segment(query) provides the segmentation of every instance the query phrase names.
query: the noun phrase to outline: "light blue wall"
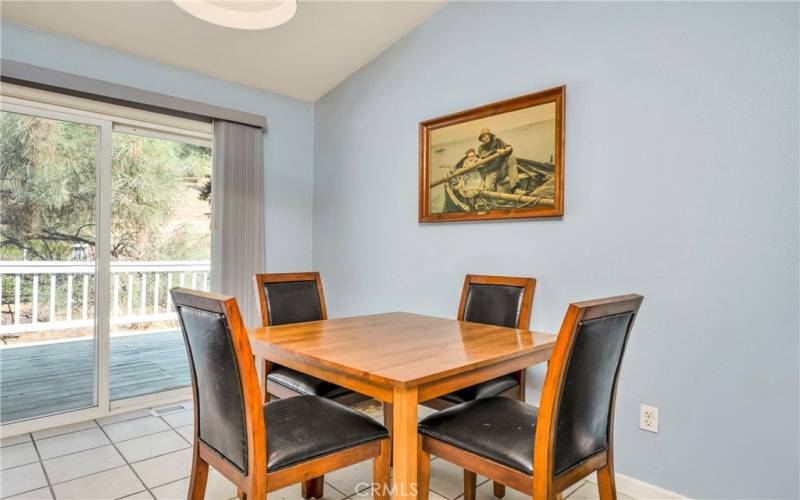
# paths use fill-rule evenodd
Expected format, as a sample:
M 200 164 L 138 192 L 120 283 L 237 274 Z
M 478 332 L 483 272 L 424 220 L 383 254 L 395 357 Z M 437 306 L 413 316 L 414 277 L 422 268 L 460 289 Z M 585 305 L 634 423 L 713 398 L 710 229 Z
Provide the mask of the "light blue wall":
M 399 310 L 454 317 L 464 273 L 531 275 L 539 278 L 532 324 L 537 330 L 556 331 L 569 301 L 638 291 L 646 297 L 625 361 L 617 409 L 617 471 L 696 498 L 798 498 L 798 483 L 798 95 L 798 4 L 514 3 L 504 4 L 452 3 L 315 104 L 314 267 L 322 272 L 331 316 Z M 566 83 L 566 215 L 560 220 L 418 225 L 417 220 L 417 124 L 421 120 Z M 639 403 L 660 406 L 661 432 L 654 435 L 638 429 Z M 542 371 L 534 370 L 530 399 L 536 402 Z
M 331 316 L 398 309 L 453 317 L 464 273 L 535 275 L 539 280 L 532 327 L 554 331 L 569 301 L 636 290 L 647 295 L 624 366 L 617 413 L 618 471 L 697 498 L 799 497 L 798 489 L 798 271 L 798 4 L 468 4 L 451 4 L 313 106 L 298 101 L 3 21 L 1 57 L 265 115 L 270 125 L 265 140 L 267 211 L 267 267 L 276 272 L 310 267 L 313 183 L 313 265 L 323 272 Z M 567 84 L 566 215 L 562 220 L 417 225 L 417 122 L 428 118 L 563 83 Z M 661 433 L 653 435 L 637 429 L 638 406 L 641 401 L 661 407 Z M 537 400 L 542 370 L 532 370 L 530 400 Z
M 268 127 L 264 139 L 266 202 L 267 268 L 271 271 L 287 271 L 307 269 L 311 264 L 313 172 L 313 112 L 311 104 L 276 94 L 257 90 L 190 71 L 125 54 L 114 50 L 3 21 L 0 27 L 0 53 L 4 58 L 166 94 L 267 116 Z

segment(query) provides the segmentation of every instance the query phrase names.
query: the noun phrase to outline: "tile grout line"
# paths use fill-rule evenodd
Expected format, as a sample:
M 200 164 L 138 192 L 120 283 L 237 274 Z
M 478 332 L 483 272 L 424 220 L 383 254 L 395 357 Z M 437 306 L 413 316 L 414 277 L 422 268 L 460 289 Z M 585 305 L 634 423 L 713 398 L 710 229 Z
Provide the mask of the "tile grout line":
M 166 420 L 161 415 L 155 418 L 158 418 L 164 422 L 172 432 L 176 433 L 183 441 L 189 444 L 189 448 L 193 450 L 194 448 L 194 444 L 185 438 L 179 431 Z M 171 481 L 156 486 L 153 488 L 157 488 L 180 481 L 189 478 L 191 482 L 191 470 L 189 476 L 182 477 L 173 481 Z M 166 455 L 170 453 L 175 453 L 176 451 L 180 451 L 187 448 L 182 448 L 181 450 L 177 450 L 159 455 L 154 456 L 134 463 L 136 463 L 154 458 Z M 156 497 L 148 487 L 148 490 L 153 498 L 157 498 Z M 177 414 L 181 412 L 175 412 L 167 415 Z M 194 411 L 194 409 L 189 410 L 183 410 L 186 411 Z
M 194 443 L 185 438 L 178 429 L 184 427 L 186 427 L 190 425 L 194 426 L 194 423 L 176 427 L 172 425 L 161 416 L 159 416 L 169 428 L 175 432 L 185 441 L 192 447 L 194 446 Z M 194 411 L 193 410 L 184 410 L 187 411 Z M 174 413 L 180 413 L 179 411 Z
M 78 429 L 40 438 L 36 438 L 33 436 L 34 432 L 39 432 L 58 428 L 57 426 L 53 428 L 47 428 L 24 434 L 29 434 L 32 441 L 50 439 L 88 430 L 91 430 L 91 427 L 84 429 Z M 150 415 L 133 417 L 105 424 L 101 424 L 98 419 L 90 419 L 99 427 L 103 427 L 103 425 L 112 425 L 125 422 L 129 422 L 137 419 L 146 418 Z M 89 421 L 90 420 L 85 420 L 71 424 L 67 424 L 67 426 L 74 425 Z M 17 446 L 15 445 L 8 445 L 3 447 L 4 448 L 11 446 Z M 125 415 L 124 413 L 115 416 Z M 102 417 L 106 419 L 111 417 Z M 25 443 L 16 443 L 20 445 Z M 137 409 L 132 411 L 138 411 Z M 55 456 L 50 458 L 56 458 Z M 115 415 L 110 416 L 114 417 Z
M 25 441 L 17 443 L 9 444 L 1 444 L 3 440 L 4 441 L 16 438 L 20 436 L 29 435 L 30 440 L 26 441 L 28 442 L 32 441 L 32 437 L 30 432 L 26 433 L 22 433 L 11 436 L 4 436 L 0 437 L 0 445 L 0 449 L 4 449 L 26 443 Z
M 476 481 L 476 485 L 475 489 L 476 491 L 476 495 L 477 497 L 477 492 L 478 488 L 479 488 L 488 482 L 492 480 L 487 478 L 482 481 L 483 482 L 477 483 Z M 451 499 L 448 500 L 456 500 L 464 498 L 465 493 L 461 492 L 463 493 L 457 495 Z M 443 498 L 448 499 L 448 497 L 429 488 L 430 491 L 432 491 Z
M 17 464 L 12 467 L 0 468 L 0 471 L 12 470 L 13 469 L 36 463 L 37 460 L 33 460 L 33 461 L 25 463 Z M 32 445 L 31 441 L 20 443 L 11 445 L 1 448 L 3 450 L 7 450 L 13 448 L 30 444 Z M 35 445 L 34 448 L 35 450 Z M 38 453 L 37 456 L 38 458 Z
M 33 433 L 57 429 L 60 427 L 64 427 L 72 425 L 75 425 L 90 421 L 90 420 L 86 420 L 78 422 L 71 424 L 67 424 L 66 426 L 62 426 L 50 428 L 41 429 L 30 433 L 32 440 L 43 440 L 67 435 L 88 430 L 91 430 L 91 427 L 82 429 L 77 429 L 39 438 L 33 437 Z M 141 417 L 136 417 L 131 419 L 125 420 L 118 422 L 113 423 L 119 423 L 135 419 L 136 418 L 143 418 Z M 96 423 L 96 425 L 101 426 L 94 418 L 91 421 Z
M 153 489 L 157 488 L 179 481 L 189 478 L 191 481 L 191 470 L 189 475 L 180 477 L 180 478 L 157 485 L 153 487 Z M 133 463 L 138 463 L 155 458 L 163 456 L 180 451 L 187 449 L 188 448 L 181 448 L 181 449 L 172 451 L 158 455 L 153 456 Z M 185 441 L 187 441 L 178 431 L 165 420 L 160 416 L 156 417 L 157 418 L 163 421 L 168 427 L 171 430 L 177 434 Z M 142 481 L 146 488 L 153 498 L 156 498 L 155 494 L 153 494 L 149 486 L 148 486 Z M 193 450 L 193 444 L 188 447 Z M 127 460 L 123 455 L 123 459 Z M 132 465 L 130 469 L 133 469 Z
M 110 437 L 106 432 L 104 428 L 95 420 L 93 421 L 97 424 L 101 431 L 106 437 L 127 466 L 144 487 L 151 497 L 155 498 L 155 495 L 151 491 L 149 487 L 142 479 L 127 459 L 121 452 L 114 441 Z
M 162 457 L 169 454 L 178 452 L 187 449 L 183 448 L 181 449 L 172 451 L 156 455 L 143 459 L 132 462 L 127 462 L 121 465 L 119 465 L 80 476 L 68 480 L 55 483 L 53 483 L 57 485 L 62 483 L 84 478 L 102 472 L 106 472 L 106 471 L 127 466 L 131 466 L 149 460 L 153 458 L 157 458 Z M 124 455 L 122 460 L 125 460 Z M 109 444 L 104 446 L 110 446 Z
M 64 458 L 73 455 L 95 450 L 112 445 L 111 441 L 108 443 L 94 447 L 72 452 L 62 455 L 60 455 L 41 460 L 42 462 L 47 461 Z M 84 478 L 93 474 L 106 471 L 124 466 L 124 464 L 93 472 L 63 481 L 58 482 L 53 484 L 59 484 L 77 479 Z M 136 464 L 150 459 L 159 457 L 182 450 L 187 448 L 182 448 L 180 449 L 167 452 L 131 462 L 128 464 Z M 30 465 L 37 462 L 32 462 L 27 464 L 23 464 L 10 468 L 4 470 L 4 471 L 11 470 Z M 155 434 L 149 434 L 141 437 L 147 437 Z M 121 441 L 123 443 L 131 440 Z M 160 431 L 164 433 L 169 431 Z M 119 451 L 115 446 L 114 448 Z
M 33 447 L 36 453 L 38 460 L 39 465 L 43 473 L 46 480 L 47 486 L 50 492 L 53 499 L 56 499 L 54 489 L 46 469 L 44 466 L 43 461 L 36 442 L 33 437 L 32 433 L 29 433 Z
M 363 411 L 356 409 L 361 413 L 378 421 L 379 422 L 383 422 L 383 414 L 382 409 L 379 415 L 370 415 Z M 447 500 L 454 500 L 463 497 L 463 493 L 451 499 L 444 495 L 437 492 L 429 487 L 429 491 Z M 362 492 L 366 491 L 368 487 L 364 487 L 361 491 L 357 490 L 352 494 L 346 497 L 342 500 L 353 500 L 355 496 L 359 496 Z M 437 459 L 439 457 L 433 456 L 429 459 L 432 461 Z M 488 479 L 478 485 L 476 485 L 476 489 L 487 481 Z M 341 491 L 334 487 L 337 491 Z
M 53 483 L 54 486 L 84 478 L 97 474 L 124 467 L 127 465 L 123 464 L 122 465 L 118 465 L 89 473 L 66 480 L 55 483 Z
M 113 500 L 119 500 L 127 498 L 131 496 L 140 494 L 141 493 L 149 493 L 151 498 L 155 498 L 152 494 L 145 489 L 145 490 L 138 491 L 129 495 L 123 496 L 124 497 L 119 497 Z
M 173 484 L 184 480 L 188 478 L 188 476 L 186 477 L 182 477 L 159 485 L 154 487 L 154 489 Z M 155 494 L 154 494 L 150 491 L 151 496 L 156 499 Z
M 587 481 L 585 477 L 584 479 L 581 479 L 577 484 L 576 482 L 577 487 L 572 488 L 574 489 L 563 499 L 565 500 L 570 497 L 571 497 L 586 484 L 587 484 Z
M 124 464 L 111 467 L 75 477 L 70 479 L 58 482 L 52 484 L 56 485 L 88 477 L 99 473 L 124 467 L 140 463 L 155 458 L 161 457 L 173 453 L 187 449 L 188 448 L 183 448 L 163 453 L 132 462 L 127 462 L 123 455 L 122 457 L 125 462 Z M 109 443 L 96 447 L 74 452 L 43 460 L 42 462 L 62 458 L 88 451 L 96 450 L 103 447 L 112 446 L 111 441 Z M 10 470 L 36 463 L 37 462 L 30 462 L 32 463 L 17 466 L 12 468 L 6 469 L 4 470 Z M 115 447 L 113 448 L 121 455 L 123 454 Z M 167 430 L 162 432 L 168 432 Z M 184 477 L 180 479 L 186 479 Z
M 29 463 L 16 465 L 2 470 L 12 470 L 17 468 L 27 466 L 39 462 L 45 472 L 46 478 L 49 484 L 49 479 L 43 466 L 43 462 L 101 448 L 107 446 L 112 445 L 122 458 L 126 465 L 130 466 L 133 463 L 138 463 L 153 458 L 155 458 L 181 450 L 175 450 L 156 455 L 132 462 L 128 461 L 115 445 L 118 443 L 123 443 L 137 439 L 150 436 L 161 433 L 171 431 L 175 432 L 183 441 L 189 444 L 189 448 L 193 446 L 177 429 L 188 426 L 193 424 L 188 424 L 176 427 L 172 425 L 161 416 L 149 415 L 141 415 L 105 424 L 101 424 L 98 419 L 92 419 L 67 425 L 76 425 L 85 422 L 91 421 L 94 425 L 94 427 L 73 430 L 40 438 L 35 438 L 32 431 L 21 435 L 28 435 L 28 441 L 5 446 L 2 448 L 11 448 L 31 443 L 37 455 L 37 460 Z M 100 445 L 59 455 L 52 456 L 47 459 L 43 459 L 37 445 L 37 441 L 42 441 L 54 438 L 91 430 L 97 427 L 109 442 Z M 161 420 L 168 428 L 117 441 L 114 441 L 105 430 L 104 425 L 108 426 L 120 423 L 129 422 L 139 419 L 151 417 L 151 416 Z M 117 468 L 123 466 L 117 466 L 95 472 L 57 483 L 65 482 L 86 477 L 101 472 Z M 170 415 L 182 413 L 179 411 L 167 414 Z M 182 410 L 185 411 L 192 411 L 192 409 Z
M 332 484 L 324 480 L 324 484 L 330 488 L 331 488 L 337 492 L 341 495 L 342 495 L 342 500 L 346 500 L 351 497 L 358 493 L 354 493 L 354 495 L 349 496 L 345 493 L 337 488 Z
M 74 454 L 97 449 L 108 445 L 108 442 L 100 445 L 60 455 L 53 456 L 43 460 L 48 460 L 65 457 Z M 123 443 L 144 437 L 150 436 L 171 430 L 178 431 L 167 424 L 171 428 L 144 434 L 123 440 L 115 441 L 115 443 Z M 77 432 L 92 430 L 92 428 L 84 429 L 80 431 L 76 431 L 55 436 L 50 436 L 46 438 L 42 438 L 41 440 L 52 439 L 50 438 L 60 437 Z M 109 441 L 112 442 L 111 438 L 107 434 L 103 426 L 98 424 L 98 426 Z
M 194 445 L 179 432 L 178 429 L 183 427 L 187 427 L 194 424 L 188 424 L 181 426 L 176 427 L 171 424 L 165 419 L 161 415 L 160 418 L 169 426 L 171 430 L 178 434 L 185 442 L 187 442 L 192 450 Z M 349 496 L 344 492 L 335 487 L 334 485 L 329 482 L 325 481 L 326 485 L 342 495 L 342 500 L 346 500 L 351 498 L 359 493 L 356 492 Z M 165 483 L 163 485 L 159 485 L 158 487 L 163 486 L 186 479 L 191 477 L 191 474 L 189 476 Z M 176 412 L 172 414 L 180 413 L 181 412 Z M 222 477 L 227 480 L 224 475 Z M 194 411 L 192 410 L 184 410 L 187 411 Z M 149 458 L 155 458 L 154 456 Z
M 155 497 L 133 468 L 131 464 L 120 451 L 114 442 L 106 432 L 101 423 L 96 419 L 91 420 L 107 439 L 108 443 L 93 447 L 43 459 L 38 449 L 37 441 L 32 432 L 26 433 L 29 437 L 29 443 L 32 444 L 37 455 L 37 461 L 8 468 L 3 471 L 10 471 L 21 467 L 28 466 L 34 463 L 38 463 L 43 472 L 49 489 L 54 499 L 56 498 L 52 483 L 44 465 L 44 461 L 65 457 L 76 454 L 101 448 L 109 445 L 113 447 L 123 460 L 124 464 L 119 466 L 104 469 L 56 483 L 59 484 L 84 478 L 98 473 L 105 472 L 119 468 L 126 467 L 130 469 L 146 489 L 131 494 L 135 494 L 147 491 L 153 499 Z M 164 420 L 160 416 L 155 418 L 160 418 L 168 427 L 168 429 L 145 434 L 131 438 L 119 441 L 121 443 L 144 437 L 151 436 L 169 430 L 176 432 L 185 442 L 186 440 L 177 429 Z M 78 429 L 54 435 L 41 438 L 38 440 L 46 440 L 93 429 L 91 427 L 84 429 Z M 142 418 L 147 418 L 148 415 L 125 419 L 105 425 L 111 425 L 119 423 L 128 422 Z M 138 463 L 152 458 L 156 458 L 179 450 L 175 450 L 143 459 L 132 463 Z M 41 488 L 41 487 L 16 493 L 16 495 L 27 493 Z M 27 442 L 22 442 L 15 445 L 9 445 L 4 448 L 27 444 Z M 186 479 L 181 477 L 179 480 Z
M 121 452 L 117 446 L 117 442 L 112 440 L 98 419 L 91 420 L 95 425 L 109 441 L 109 443 L 90 448 L 48 458 L 47 460 L 64 457 L 92 450 L 111 445 L 124 461 L 123 465 L 95 472 L 67 480 L 62 482 L 72 481 L 117 468 L 128 467 L 142 484 L 145 489 L 131 494 L 138 494 L 146 491 L 151 497 L 156 498 L 150 488 L 141 478 L 132 466 L 134 464 L 180 451 L 186 448 L 171 451 L 149 457 L 131 463 Z M 182 440 L 188 444 L 190 448 L 194 445 L 180 433 L 178 429 L 189 426 L 194 424 L 188 424 L 176 427 L 171 424 L 161 416 L 149 415 L 143 415 L 109 423 L 104 425 L 112 425 L 120 423 L 127 422 L 152 416 L 159 419 L 166 425 L 168 429 L 153 432 L 130 438 L 119 441 L 119 443 L 123 443 L 141 438 L 155 435 L 170 430 L 178 434 Z M 43 464 L 44 460 L 41 458 L 36 441 L 32 433 L 28 433 L 37 455 L 38 462 L 44 473 L 50 493 L 55 497 L 53 486 Z M 350 500 L 362 493 L 357 491 L 348 496 L 330 483 L 326 481 L 326 484 L 340 494 L 344 496 L 343 500 Z M 43 440 L 63 436 L 92 429 L 91 427 L 87 429 L 80 429 L 50 436 L 40 439 Z M 183 480 L 191 476 L 187 476 L 161 484 L 154 487 L 155 488 Z M 434 490 L 430 488 L 430 491 L 443 498 L 449 498 Z M 490 480 L 487 479 L 475 487 L 478 488 Z M 7 469 L 10 470 L 30 464 L 25 464 Z M 463 497 L 463 493 L 453 498 L 457 499 Z M 178 411 L 166 415 L 174 415 L 182 412 Z M 572 496 L 579 488 L 577 488 L 568 496 Z M 18 493 L 23 494 L 39 488 Z M 20 443 L 9 446 L 15 446 L 27 443 Z M 182 410 L 185 411 L 193 411 L 193 409 Z
M 176 433 L 193 449 L 194 444 L 187 439 L 178 429 L 185 427 L 192 426 L 195 424 L 188 424 L 181 426 L 174 426 L 162 416 L 157 417 L 161 418 L 170 429 Z M 360 492 L 356 491 L 351 496 L 335 487 L 331 482 L 325 481 L 325 485 L 342 495 L 342 500 L 346 500 L 350 499 L 358 494 Z M 186 479 L 185 477 L 163 484 L 165 485 L 159 485 L 159 487 Z M 181 412 L 175 412 L 167 415 L 177 414 Z M 193 409 L 187 409 L 186 411 L 193 411 Z M 191 475 L 186 477 L 191 478 Z

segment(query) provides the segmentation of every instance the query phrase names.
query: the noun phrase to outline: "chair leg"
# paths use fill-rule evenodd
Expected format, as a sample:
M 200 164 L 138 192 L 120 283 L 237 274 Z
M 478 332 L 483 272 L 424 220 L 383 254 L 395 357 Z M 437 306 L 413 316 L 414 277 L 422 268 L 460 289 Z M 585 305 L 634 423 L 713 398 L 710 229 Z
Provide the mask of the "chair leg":
M 242 489 L 237 487 L 237 498 L 240 500 L 247 500 L 248 497 L 246 493 Z
M 599 495 L 600 500 L 617 500 L 613 463 L 610 460 L 605 467 L 600 468 L 597 472 Z
M 381 441 L 380 453 L 373 461 L 373 500 L 389 500 L 390 496 L 391 482 L 390 477 L 391 451 L 391 439 L 385 439 Z
M 324 483 L 324 476 L 319 476 L 302 482 L 301 491 L 302 489 L 302 497 L 307 500 L 311 498 L 319 499 L 323 497 Z
M 199 447 L 194 446 L 193 461 L 190 482 L 188 496 L 188 500 L 203 500 L 204 498 L 208 477 L 209 465 L 199 455 Z
M 475 500 L 476 496 L 476 486 L 477 476 L 474 472 L 464 469 L 464 500 Z
M 504 484 L 494 481 L 493 484 L 493 493 L 494 497 L 501 499 L 505 496 L 506 492 L 506 488 Z
M 428 500 L 429 496 L 430 476 L 430 455 L 423 450 L 423 438 L 420 434 L 418 437 L 418 475 L 417 496 L 418 500 Z

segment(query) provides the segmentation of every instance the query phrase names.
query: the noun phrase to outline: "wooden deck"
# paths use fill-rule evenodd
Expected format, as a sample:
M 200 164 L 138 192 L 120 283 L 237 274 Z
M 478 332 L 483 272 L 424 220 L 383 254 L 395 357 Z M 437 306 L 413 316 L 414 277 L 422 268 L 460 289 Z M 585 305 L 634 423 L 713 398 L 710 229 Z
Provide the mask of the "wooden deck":
M 68 342 L 0 349 L 0 424 L 92 406 L 94 397 L 94 340 L 79 340 Z M 172 331 L 115 337 L 111 338 L 110 373 L 111 401 L 123 399 L 189 386 L 191 382 L 184 344 L 179 330 Z

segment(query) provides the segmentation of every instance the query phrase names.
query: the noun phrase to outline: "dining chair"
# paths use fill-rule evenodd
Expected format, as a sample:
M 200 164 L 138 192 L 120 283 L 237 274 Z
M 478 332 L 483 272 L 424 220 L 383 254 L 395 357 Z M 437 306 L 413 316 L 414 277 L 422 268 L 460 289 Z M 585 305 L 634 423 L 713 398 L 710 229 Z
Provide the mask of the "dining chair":
M 260 395 L 258 378 L 248 337 L 235 299 L 222 295 L 174 287 L 170 292 L 178 315 L 189 359 L 194 401 L 194 429 L 193 460 L 188 499 L 198 500 L 204 497 L 210 465 L 236 485 L 242 498 L 265 499 L 270 492 L 302 481 L 303 498 L 319 498 L 323 496 L 324 474 L 373 458 L 373 477 L 375 498 L 385 499 L 389 490 L 390 444 L 386 428 L 372 418 L 328 399 L 307 395 L 264 403 Z
M 532 278 L 473 275 L 466 275 L 463 286 L 457 316 L 457 320 L 474 322 L 528 330 L 529 326 L 536 280 Z M 422 405 L 438 410 L 446 409 L 455 405 L 481 398 L 503 396 L 525 401 L 525 369 L 513 373 L 491 379 L 421 403 Z M 505 495 L 504 486 L 500 483 L 494 483 L 494 495 L 500 499 Z M 391 419 L 385 419 L 386 426 L 391 428 Z
M 315 272 L 281 273 L 255 274 L 254 279 L 263 326 L 269 326 L 327 319 L 327 311 L 320 274 Z M 262 376 L 266 376 L 266 391 L 265 398 L 270 395 L 283 399 L 300 395 L 313 395 L 331 399 L 348 406 L 369 399 L 369 397 L 290 368 L 262 361 Z
M 422 420 L 419 425 L 419 465 L 420 499 L 427 499 L 430 469 L 430 453 L 464 468 L 464 500 L 474 500 L 477 473 L 530 495 L 539 500 L 559 498 L 564 490 L 597 470 L 600 500 L 616 499 L 613 453 L 613 428 L 616 391 L 621 364 L 632 327 L 643 297 L 632 294 L 571 304 L 566 312 L 548 367 L 539 408 L 514 399 L 499 397 L 477 399 L 441 411 Z
M 466 275 L 464 282 L 457 316 L 457 320 L 474 322 L 527 330 L 529 326 L 536 282 L 534 278 L 495 276 Z M 525 370 L 520 371 L 499 377 L 423 402 L 423 405 L 439 410 L 475 399 L 502 395 L 525 401 Z

